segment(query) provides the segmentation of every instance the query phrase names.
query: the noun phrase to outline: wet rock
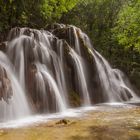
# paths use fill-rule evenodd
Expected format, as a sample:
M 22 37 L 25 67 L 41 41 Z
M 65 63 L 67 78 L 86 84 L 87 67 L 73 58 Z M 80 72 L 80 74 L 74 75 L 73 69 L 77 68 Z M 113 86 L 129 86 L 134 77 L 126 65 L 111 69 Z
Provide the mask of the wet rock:
M 70 120 L 65 119 L 61 119 L 63 120 L 58 120 L 60 121 L 56 122 L 56 125 L 66 125 L 70 124 Z
M 20 33 L 20 31 L 21 31 L 19 27 L 14 27 L 16 28 L 12 28 L 8 36 L 8 41 L 13 41 L 11 40 L 17 37 L 19 37 Z
M 7 43 L 6 42 L 2 42 L 1 44 L 0 42 L 0 50 L 4 52 L 6 52 L 7 47 Z
M 2 100 L 2 99 L 8 103 L 10 98 L 11 98 L 13 94 L 12 89 L 11 83 L 9 79 L 8 78 L 7 73 L 4 68 L 0 67 L 0 100 Z
M 54 31 L 52 30 L 63 28 L 67 26 L 63 24 L 53 23 L 55 24 L 52 24 L 48 25 L 45 29 L 50 31 Z

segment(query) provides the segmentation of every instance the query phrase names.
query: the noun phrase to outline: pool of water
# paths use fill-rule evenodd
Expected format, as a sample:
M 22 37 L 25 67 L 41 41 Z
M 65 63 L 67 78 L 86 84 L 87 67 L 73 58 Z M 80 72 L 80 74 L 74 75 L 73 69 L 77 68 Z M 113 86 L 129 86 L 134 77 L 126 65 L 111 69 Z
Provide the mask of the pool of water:
M 32 116 L 19 120 L 4 123 L 0 123 L 0 140 L 26 140 L 24 139 L 31 140 L 86 140 L 140 140 L 140 107 L 133 103 L 129 104 L 111 103 L 105 104 L 99 104 L 93 107 L 85 107 L 73 109 L 68 109 L 67 111 L 60 113 L 41 115 Z M 66 123 L 60 120 L 65 120 L 68 122 Z

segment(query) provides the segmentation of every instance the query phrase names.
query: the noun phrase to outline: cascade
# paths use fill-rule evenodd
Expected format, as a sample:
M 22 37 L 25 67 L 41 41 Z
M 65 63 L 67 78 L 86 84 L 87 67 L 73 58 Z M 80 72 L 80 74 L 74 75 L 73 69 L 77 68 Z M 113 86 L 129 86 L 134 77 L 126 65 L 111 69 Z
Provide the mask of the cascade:
M 48 26 L 48 30 L 40 30 L 28 28 L 18 28 L 18 27 L 11 29 L 11 30 L 5 43 L 1 43 L 5 45 L 5 50 L 0 44 L 0 115 L 0 121 L 6 121 L 25 117 L 32 114 L 32 113 L 37 114 L 59 112 L 65 112 L 69 107 L 86 106 L 90 106 L 96 103 L 111 102 L 121 102 L 133 100 L 137 100 L 140 98 L 135 93 L 127 77 L 118 69 L 113 69 L 104 57 L 94 49 L 87 35 L 78 28 L 70 25 L 55 24 L 52 26 Z
M 2 98 L 0 102 L 0 121 L 4 121 L 21 118 L 24 117 L 31 115 L 30 108 L 29 110 L 29 105 L 26 99 L 26 97 L 24 93 L 25 92 L 22 88 L 20 84 L 19 84 L 16 76 L 12 70 L 12 65 L 7 57 L 4 53 L 0 51 L 0 69 L 1 73 L 0 80 L 1 78 L 0 89 L 0 93 Z
M 86 81 L 83 67 L 82 60 L 78 54 L 76 54 L 76 52 L 72 49 L 70 49 L 70 54 L 74 60 L 75 61 L 75 65 L 77 73 L 78 79 L 77 78 L 78 81 L 76 82 L 79 82 L 79 90 L 80 88 L 82 95 L 83 93 L 83 105 L 87 106 L 85 105 L 90 105 L 90 99 L 88 90 Z

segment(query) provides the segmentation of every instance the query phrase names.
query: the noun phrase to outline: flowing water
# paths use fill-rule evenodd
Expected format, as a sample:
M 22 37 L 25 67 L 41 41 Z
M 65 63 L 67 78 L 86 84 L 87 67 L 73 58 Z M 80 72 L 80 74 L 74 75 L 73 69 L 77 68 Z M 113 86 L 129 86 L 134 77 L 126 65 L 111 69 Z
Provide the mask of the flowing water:
M 91 53 L 93 56 L 95 60 L 97 68 L 97 70 L 99 77 L 101 85 L 104 91 L 104 98 L 106 102 L 119 102 L 131 100 L 137 100 L 138 98 L 136 94 L 134 92 L 130 87 L 129 83 L 127 79 L 121 71 L 117 69 L 112 69 L 108 62 L 96 51 L 94 49 L 94 54 L 92 50 Z
M 10 81 L 6 81 L 9 82 L 11 82 L 11 90 L 8 86 L 5 88 L 9 88 L 6 90 L 8 91 L 4 93 L 6 97 L 8 93 L 7 92 L 13 92 L 13 94 L 11 98 L 8 102 L 5 102 L 2 98 L 2 101 L 0 101 L 0 121 L 6 121 L 12 119 L 16 119 L 29 116 L 31 112 L 28 106 L 27 100 L 24 93 L 25 92 L 22 88 L 20 84 L 19 84 L 15 74 L 14 73 L 11 68 L 12 66 L 12 65 L 6 55 L 1 52 L 0 53 L 0 64 L 5 70 Z M 2 86 L 1 84 L 1 88 L 3 88 Z M 9 79 L 4 79 L 7 80 Z M 8 84 L 10 83 L 6 83 Z
M 5 52 L 0 52 L 0 67 L 2 72 L 0 76 L 0 93 L 0 122 L 14 120 L 25 117 L 32 114 L 49 114 L 59 112 L 67 112 L 68 109 L 77 106 L 72 102 L 79 102 L 78 106 L 92 106 L 97 97 L 94 95 L 98 95 L 101 100 L 97 103 L 106 102 L 117 102 L 132 101 L 139 100 L 132 87 L 125 75 L 119 70 L 111 68 L 108 62 L 95 50 L 93 48 L 87 35 L 80 30 L 79 28 L 72 26 L 59 25 L 58 27 L 51 30 L 51 32 L 43 30 L 39 30 L 27 28 L 13 28 L 10 32 L 7 41 L 5 44 L 6 48 Z M 6 78 L 7 82 L 3 82 Z M 6 90 L 2 88 L 7 87 Z M 99 92 L 97 92 L 97 88 Z
M 90 100 L 88 89 L 86 81 L 83 67 L 84 67 L 83 63 L 81 62 L 83 62 L 81 57 L 79 56 L 78 55 L 73 49 L 70 49 L 70 54 L 74 60 L 77 73 L 79 86 L 83 97 L 82 96 L 83 100 L 83 104 L 84 106 L 88 106 L 91 105 Z

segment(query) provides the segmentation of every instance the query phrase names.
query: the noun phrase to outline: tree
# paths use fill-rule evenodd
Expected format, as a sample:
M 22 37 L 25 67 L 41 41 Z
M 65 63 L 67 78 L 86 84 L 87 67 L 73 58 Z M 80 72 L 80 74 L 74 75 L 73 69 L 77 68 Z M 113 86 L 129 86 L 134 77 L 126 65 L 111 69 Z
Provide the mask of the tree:
M 83 0 L 77 4 L 71 11 L 63 15 L 61 19 L 62 22 L 70 24 L 73 24 L 79 27 L 87 33 L 90 37 L 93 43 L 95 48 L 107 58 L 107 60 L 111 63 L 114 68 L 118 68 L 125 72 L 129 77 L 132 82 L 135 85 L 139 88 L 140 86 L 140 72 L 139 74 L 140 68 L 140 63 L 139 65 L 140 59 L 140 54 L 137 50 L 139 49 L 137 49 L 139 45 L 140 21 L 139 22 L 140 16 L 140 6 L 139 2 L 140 0 Z M 131 49 L 134 48 L 136 49 Z
M 80 0 L 0 0 L 0 19 L 3 19 L 1 20 L 0 21 L 0 31 L 16 26 L 27 26 L 35 28 L 41 28 L 45 27 L 45 25 L 55 22 L 56 22 L 59 20 L 63 13 L 65 13 L 72 9 L 77 3 Z
M 112 47 L 112 42 L 111 38 L 112 34 L 111 30 L 114 26 L 115 20 L 116 22 L 117 15 L 122 6 L 125 2 L 127 0 L 82 0 L 82 1 L 78 3 L 76 7 L 71 11 L 70 12 L 65 14 L 61 19 L 62 22 L 66 23 L 70 23 L 75 25 L 79 27 L 85 31 L 92 39 L 94 43 L 96 48 L 99 49 L 101 48 L 101 50 L 106 49 Z
M 115 34 L 117 41 L 126 48 L 129 48 L 134 49 L 140 52 L 140 0 L 134 0 L 132 1 L 123 7 L 123 8 L 120 12 L 118 16 L 118 19 L 116 23 L 117 24 L 113 31 Z

